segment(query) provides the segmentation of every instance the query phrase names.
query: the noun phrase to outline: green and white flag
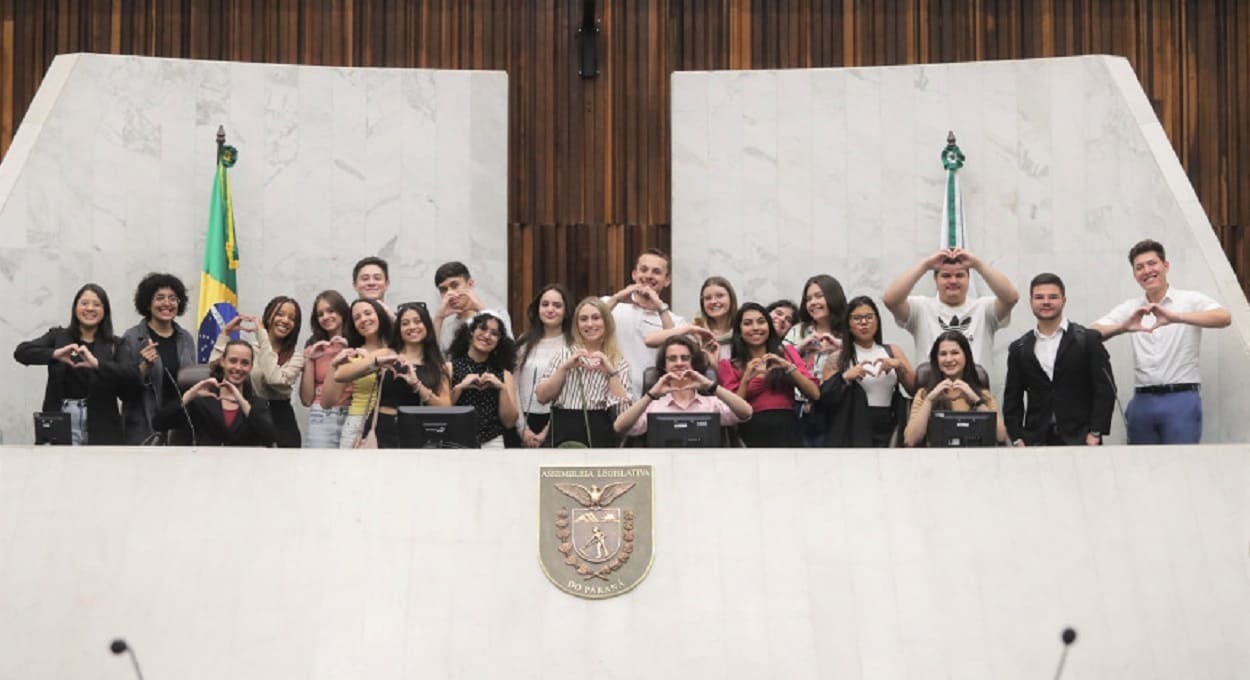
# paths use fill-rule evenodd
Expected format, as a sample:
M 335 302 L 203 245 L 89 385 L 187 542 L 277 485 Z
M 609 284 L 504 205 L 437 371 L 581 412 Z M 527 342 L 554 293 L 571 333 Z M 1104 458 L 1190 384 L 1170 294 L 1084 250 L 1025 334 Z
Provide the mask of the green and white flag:
M 942 164 L 946 171 L 946 177 L 939 248 L 968 248 L 967 243 L 962 202 L 959 186 L 958 171 L 964 166 L 965 156 L 955 142 L 955 135 L 950 131 L 947 139 L 948 143 L 942 152 Z
M 946 173 L 946 178 L 941 221 L 939 248 L 944 249 L 954 248 L 969 249 L 966 231 L 961 193 L 959 185 L 958 172 L 964 165 L 965 156 L 957 145 L 954 133 L 950 131 L 947 138 L 947 144 L 942 153 L 942 163 Z M 975 280 L 970 276 L 968 294 L 969 300 L 977 297 Z

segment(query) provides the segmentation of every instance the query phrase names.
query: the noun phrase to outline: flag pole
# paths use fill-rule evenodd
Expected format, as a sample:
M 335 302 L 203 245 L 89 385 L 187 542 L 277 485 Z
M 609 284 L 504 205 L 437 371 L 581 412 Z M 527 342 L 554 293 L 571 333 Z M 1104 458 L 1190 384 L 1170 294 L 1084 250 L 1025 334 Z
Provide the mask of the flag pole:
M 220 159 L 226 140 L 226 134 L 224 129 L 224 125 L 219 125 L 216 135 L 217 153 L 217 158 Z

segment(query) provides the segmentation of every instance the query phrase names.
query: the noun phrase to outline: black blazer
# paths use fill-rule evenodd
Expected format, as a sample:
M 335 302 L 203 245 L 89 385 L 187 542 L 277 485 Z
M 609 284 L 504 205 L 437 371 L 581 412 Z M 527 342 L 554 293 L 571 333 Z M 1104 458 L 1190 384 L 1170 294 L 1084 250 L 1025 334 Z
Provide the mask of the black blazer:
M 1115 397 L 1115 387 L 1107 352 L 1100 333 L 1069 321 L 1069 327 L 1060 341 L 1055 363 L 1053 382 L 1045 373 L 1035 355 L 1036 338 L 1033 330 L 1028 331 L 1009 346 L 1003 414 L 1010 441 L 1021 439 L 1028 445 L 1045 444 L 1049 427 L 1053 417 L 1058 434 L 1067 445 L 1082 445 L 1089 432 L 1109 433 Z
M 88 445 L 123 445 L 123 428 L 117 400 L 135 395 L 140 388 L 140 377 L 136 367 L 117 361 L 120 338 L 112 342 L 96 341 L 93 352 L 99 363 L 98 370 L 85 367 L 73 368 L 61 361 L 52 358 L 53 352 L 60 347 L 80 342 L 63 327 L 53 327 L 39 338 L 20 343 L 14 353 L 14 359 L 25 365 L 46 365 L 48 374 L 42 408 L 44 412 L 61 412 L 64 385 L 70 371 L 81 371 L 86 373 L 88 384 L 86 429 Z
M 273 446 L 276 440 L 276 432 L 270 413 L 268 400 L 256 396 L 249 383 L 244 389 L 244 397 L 251 405 L 250 414 L 246 416 L 239 410 L 232 425 L 227 429 L 220 401 L 210 397 L 198 397 L 189 403 L 184 414 L 180 400 L 167 404 L 158 411 L 154 423 L 155 430 L 179 430 L 193 435 L 194 443 L 200 446 Z M 194 427 L 193 434 L 188 426 L 188 415 Z

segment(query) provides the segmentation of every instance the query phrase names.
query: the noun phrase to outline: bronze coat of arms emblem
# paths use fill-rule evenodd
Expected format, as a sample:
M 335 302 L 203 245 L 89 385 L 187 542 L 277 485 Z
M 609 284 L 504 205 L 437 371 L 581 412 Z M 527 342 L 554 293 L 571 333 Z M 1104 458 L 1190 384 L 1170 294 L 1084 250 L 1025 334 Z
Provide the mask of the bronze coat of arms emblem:
M 548 579 L 564 592 L 583 598 L 600 599 L 627 593 L 645 578 L 650 568 L 653 553 L 652 470 L 651 466 L 589 466 L 585 467 L 540 467 L 539 518 L 539 561 Z

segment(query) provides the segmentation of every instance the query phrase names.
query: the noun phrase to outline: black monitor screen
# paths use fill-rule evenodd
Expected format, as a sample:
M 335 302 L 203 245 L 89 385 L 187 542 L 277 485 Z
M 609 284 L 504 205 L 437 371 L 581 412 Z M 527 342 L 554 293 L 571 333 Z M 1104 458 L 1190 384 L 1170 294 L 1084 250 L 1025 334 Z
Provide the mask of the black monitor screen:
M 39 445 L 49 444 L 56 445 L 72 445 L 72 431 L 69 415 L 63 412 L 34 413 L 35 443 Z
M 718 414 L 710 412 L 668 412 L 647 414 L 647 447 L 694 448 L 703 448 L 718 447 L 720 443 L 720 419 Z
M 939 410 L 931 413 L 926 433 L 926 445 L 931 448 L 960 447 L 986 447 L 995 446 L 997 442 L 997 413 L 992 411 L 959 411 Z
M 477 412 L 470 406 L 430 407 L 402 406 L 398 408 L 397 429 L 400 448 L 480 448 L 477 439 Z

